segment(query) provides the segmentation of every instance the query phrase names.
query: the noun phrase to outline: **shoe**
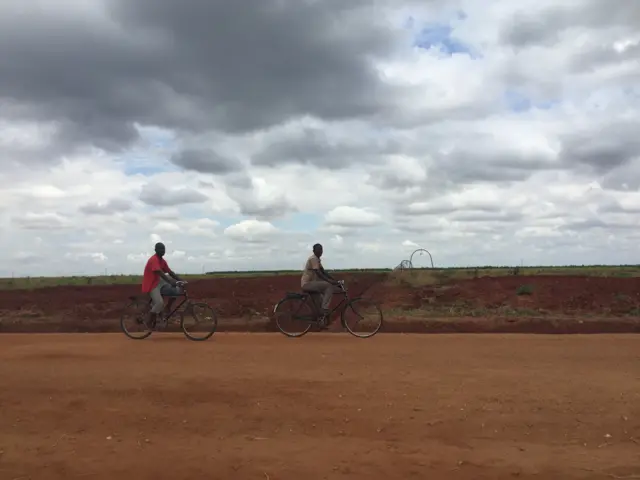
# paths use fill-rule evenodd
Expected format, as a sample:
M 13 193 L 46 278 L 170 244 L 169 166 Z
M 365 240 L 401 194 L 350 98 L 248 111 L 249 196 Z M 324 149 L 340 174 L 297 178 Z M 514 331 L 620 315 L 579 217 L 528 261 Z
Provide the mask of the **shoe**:
M 143 322 L 146 328 L 150 330 L 155 330 L 160 320 L 159 315 L 154 315 L 153 319 L 149 319 L 149 314 L 145 314 L 145 316 Z
M 324 314 L 320 316 L 318 320 L 319 328 L 323 330 L 324 330 L 328 329 L 329 325 L 329 319 L 327 314 Z
M 168 325 L 168 319 L 164 313 L 163 313 L 158 316 L 158 317 L 155 323 L 155 328 L 159 330 L 164 330 Z

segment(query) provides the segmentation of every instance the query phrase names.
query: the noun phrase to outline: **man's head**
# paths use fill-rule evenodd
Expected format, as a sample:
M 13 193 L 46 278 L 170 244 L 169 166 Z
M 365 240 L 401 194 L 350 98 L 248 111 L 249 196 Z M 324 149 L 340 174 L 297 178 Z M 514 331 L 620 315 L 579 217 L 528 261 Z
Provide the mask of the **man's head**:
M 165 255 L 166 249 L 164 244 L 162 243 L 157 243 L 155 246 L 155 252 L 159 257 L 163 257 Z
M 323 248 L 321 244 L 318 243 L 313 246 L 313 254 L 319 258 L 322 256 L 323 252 Z

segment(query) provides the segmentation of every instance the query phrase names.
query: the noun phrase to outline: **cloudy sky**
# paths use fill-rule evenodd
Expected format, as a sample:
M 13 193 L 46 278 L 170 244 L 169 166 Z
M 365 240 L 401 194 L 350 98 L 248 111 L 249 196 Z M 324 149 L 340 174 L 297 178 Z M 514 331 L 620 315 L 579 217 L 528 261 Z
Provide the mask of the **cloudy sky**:
M 640 263 L 640 2 L 628 0 L 450 0 L 446 1 L 284 0 L 2 0 L 0 12 L 0 275 L 140 273 L 157 240 L 167 243 L 169 264 L 177 271 L 301 268 L 313 242 L 324 243 L 326 268 L 395 266 L 419 245 L 432 252 L 436 265 Z M 425 256 L 413 263 L 426 266 Z

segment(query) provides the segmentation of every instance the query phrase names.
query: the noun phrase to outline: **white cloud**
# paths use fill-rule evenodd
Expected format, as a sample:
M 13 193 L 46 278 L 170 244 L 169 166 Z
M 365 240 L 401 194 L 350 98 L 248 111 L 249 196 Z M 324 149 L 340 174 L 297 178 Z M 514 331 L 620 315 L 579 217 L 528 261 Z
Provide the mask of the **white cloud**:
M 140 273 L 156 242 L 164 241 L 173 268 L 186 271 L 225 269 L 299 268 L 313 243 L 324 243 L 327 266 L 339 267 L 395 266 L 419 246 L 429 249 L 437 265 L 637 262 L 640 202 L 640 102 L 637 10 L 634 2 L 575 0 L 559 8 L 552 0 L 525 1 L 383 2 L 373 17 L 370 9 L 316 1 L 282 15 L 281 24 L 253 9 L 249 18 L 256 30 L 268 32 L 259 47 L 246 50 L 229 29 L 206 32 L 216 38 L 192 37 L 172 15 L 139 28 L 139 1 L 112 17 L 95 2 L 66 2 L 64 12 L 27 8 L 16 0 L 0 5 L 0 41 L 7 51 L 0 72 L 4 84 L 0 96 L 0 183 L 0 275 Z M 43 43 L 41 20 L 67 35 L 61 45 L 76 45 L 58 62 L 45 62 L 33 46 Z M 209 16 L 233 19 L 235 4 L 208 3 Z M 223 59 L 213 59 L 210 44 L 227 44 Z M 292 66 L 285 79 L 270 64 Z M 213 61 L 228 62 L 228 68 L 210 70 Z M 60 256 L 41 255 L 43 243 Z M 171 49 L 161 44 L 163 38 L 172 38 Z M 105 71 L 102 55 L 113 60 Z M 131 32 L 159 32 L 155 37 Z M 66 28 L 68 17 L 77 28 Z M 341 11 L 324 12 L 328 5 Z
M 224 230 L 224 234 L 228 237 L 236 241 L 243 242 L 262 242 L 267 240 L 279 231 L 277 228 L 269 222 L 252 219 L 246 220 L 230 226 Z
M 339 206 L 328 212 L 325 216 L 325 222 L 329 225 L 340 227 L 369 227 L 377 225 L 382 222 L 382 218 L 376 213 L 365 210 L 367 209 L 348 206 Z
M 156 224 L 153 228 L 154 232 L 167 233 L 171 233 L 178 232 L 180 231 L 180 227 L 175 223 L 170 222 L 166 221 L 161 221 Z
M 418 248 L 419 246 L 414 242 L 409 240 L 405 240 L 402 242 L 402 246 L 405 247 L 414 248 Z
M 336 248 L 340 248 L 344 243 L 344 239 L 341 235 L 337 234 L 330 239 L 330 243 L 332 247 Z
M 141 263 L 146 261 L 146 260 L 152 255 L 143 253 L 140 253 L 136 254 L 128 254 L 126 258 L 129 262 L 136 263 Z
M 187 231 L 188 234 L 194 236 L 207 237 L 212 239 L 217 238 L 217 230 L 219 226 L 219 222 L 212 220 L 208 218 L 202 218 L 191 222 L 189 227 Z
M 100 252 L 92 252 L 88 253 L 66 253 L 64 256 L 65 259 L 75 261 L 82 261 L 89 260 L 96 264 L 106 264 L 109 259 L 104 253 Z

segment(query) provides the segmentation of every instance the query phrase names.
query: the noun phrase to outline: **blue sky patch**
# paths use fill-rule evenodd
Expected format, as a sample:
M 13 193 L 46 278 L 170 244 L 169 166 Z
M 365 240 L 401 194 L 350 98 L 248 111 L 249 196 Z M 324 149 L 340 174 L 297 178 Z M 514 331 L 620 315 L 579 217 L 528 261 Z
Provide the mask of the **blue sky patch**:
M 560 103 L 559 101 L 553 100 L 534 102 L 527 96 L 525 94 L 514 89 L 508 89 L 504 94 L 504 101 L 506 102 L 508 109 L 514 112 L 524 112 L 533 109 L 544 109 L 546 110 L 551 109 Z
M 504 99 L 509 109 L 515 112 L 521 112 L 529 110 L 531 107 L 531 102 L 529 98 L 523 94 L 518 92 L 514 90 L 507 90 L 504 94 Z
M 283 219 L 273 220 L 273 225 L 282 230 L 310 233 L 315 231 L 322 223 L 322 218 L 320 215 L 308 213 L 297 213 L 295 214 Z
M 122 171 L 127 175 L 132 176 L 137 175 L 152 176 L 160 173 L 180 171 L 181 170 L 169 161 L 169 157 L 177 147 L 177 143 L 172 132 L 165 131 L 154 127 L 140 127 L 139 125 L 138 130 L 140 137 L 139 143 L 133 149 L 116 159 L 117 163 L 121 165 Z
M 453 35 L 453 29 L 449 24 L 439 23 L 435 23 L 426 25 L 417 35 L 414 45 L 418 47 L 426 49 L 435 48 L 448 55 L 461 54 L 467 54 L 473 58 L 479 58 L 479 54 L 470 46 L 457 39 Z
M 131 162 L 123 161 L 123 170 L 126 175 L 129 176 L 141 175 L 146 176 L 151 176 L 171 170 L 164 165 L 154 165 L 136 164 L 135 162 Z

